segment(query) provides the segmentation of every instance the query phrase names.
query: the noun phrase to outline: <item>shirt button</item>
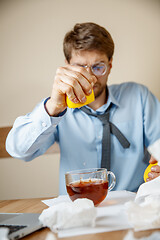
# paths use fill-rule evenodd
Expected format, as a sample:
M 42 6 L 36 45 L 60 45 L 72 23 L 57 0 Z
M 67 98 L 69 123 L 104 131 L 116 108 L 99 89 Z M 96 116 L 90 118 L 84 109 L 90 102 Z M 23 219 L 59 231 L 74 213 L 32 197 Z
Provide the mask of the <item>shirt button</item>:
M 42 127 L 46 128 L 45 127 L 48 125 L 44 122 L 42 122 Z

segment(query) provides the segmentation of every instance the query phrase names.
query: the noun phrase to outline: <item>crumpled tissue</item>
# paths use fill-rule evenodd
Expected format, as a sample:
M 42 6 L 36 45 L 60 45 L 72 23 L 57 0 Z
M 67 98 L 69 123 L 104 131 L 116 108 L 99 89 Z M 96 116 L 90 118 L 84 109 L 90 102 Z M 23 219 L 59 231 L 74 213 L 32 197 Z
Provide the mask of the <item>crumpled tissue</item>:
M 159 187 L 160 189 L 160 177 L 159 177 L 149 182 L 143 183 L 140 187 L 140 195 L 138 190 L 135 200 L 136 201 L 131 201 L 126 203 L 125 205 L 129 221 L 133 227 L 135 231 L 140 231 L 149 229 L 153 229 L 160 228 L 160 194 L 156 193 L 156 189 L 157 191 Z M 143 190 L 141 189 L 144 189 L 144 193 L 147 193 L 148 183 L 152 184 L 153 189 L 152 190 L 152 195 L 151 193 L 150 195 L 148 190 L 148 195 L 142 195 Z M 155 192 L 153 194 L 153 190 L 154 188 Z
M 62 202 L 58 204 L 52 206 L 47 209 L 43 210 L 43 211 L 39 217 L 39 220 L 42 222 L 43 226 L 49 227 L 53 232 L 56 232 L 61 229 L 73 228 L 75 227 L 90 226 L 94 227 L 97 213 L 96 209 L 94 206 L 93 201 L 92 201 L 88 199 L 78 199 L 73 202 Z
M 135 231 L 140 231 L 149 229 L 153 229 L 160 228 L 160 176 L 148 182 L 141 184 L 139 188 L 134 201 L 127 202 L 125 205 L 128 218 L 129 221 L 133 227 Z M 148 148 L 149 152 L 157 159 L 159 164 L 160 158 L 160 139 L 157 141 L 152 145 Z

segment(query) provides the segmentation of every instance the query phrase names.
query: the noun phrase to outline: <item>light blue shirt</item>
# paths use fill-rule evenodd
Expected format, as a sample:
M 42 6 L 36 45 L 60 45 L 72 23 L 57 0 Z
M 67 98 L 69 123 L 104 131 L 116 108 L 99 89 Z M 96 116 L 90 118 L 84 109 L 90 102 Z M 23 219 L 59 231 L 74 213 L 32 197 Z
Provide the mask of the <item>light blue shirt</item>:
M 60 173 L 59 178 L 60 190 L 60 194 L 66 194 L 65 181 L 65 172 L 77 169 L 101 167 L 102 145 L 102 139 L 103 127 L 100 120 L 93 116 L 89 116 L 79 109 L 69 109 L 58 117 L 50 117 L 44 109 L 44 99 L 33 111 L 25 116 L 17 118 L 12 129 L 7 137 L 6 148 L 10 155 L 16 158 L 24 159 L 25 161 L 29 161 L 43 154 L 55 141 L 59 143 L 60 149 Z M 111 170 L 116 176 L 116 185 L 114 190 L 123 190 L 136 191 L 139 186 L 143 181 L 143 173 L 147 165 L 143 162 L 144 152 L 144 147 L 147 147 L 160 138 L 160 103 L 157 99 L 147 88 L 142 85 L 134 83 L 124 83 L 122 84 L 109 86 L 109 97 L 107 103 L 98 109 L 96 113 L 103 114 L 110 104 L 113 103 L 110 113 L 110 121 L 115 124 L 128 140 L 131 146 L 125 150 L 114 135 L 111 135 Z M 92 110 L 93 114 L 96 112 Z

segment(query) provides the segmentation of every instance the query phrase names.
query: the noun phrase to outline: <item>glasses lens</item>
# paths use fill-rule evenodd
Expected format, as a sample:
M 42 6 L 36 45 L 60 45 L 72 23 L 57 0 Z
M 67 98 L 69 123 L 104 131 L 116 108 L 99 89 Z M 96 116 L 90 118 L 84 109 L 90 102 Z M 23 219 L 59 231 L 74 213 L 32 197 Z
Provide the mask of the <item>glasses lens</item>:
M 105 74 L 107 69 L 107 67 L 105 63 L 99 63 L 94 65 L 91 67 L 91 68 L 94 75 L 100 76 Z

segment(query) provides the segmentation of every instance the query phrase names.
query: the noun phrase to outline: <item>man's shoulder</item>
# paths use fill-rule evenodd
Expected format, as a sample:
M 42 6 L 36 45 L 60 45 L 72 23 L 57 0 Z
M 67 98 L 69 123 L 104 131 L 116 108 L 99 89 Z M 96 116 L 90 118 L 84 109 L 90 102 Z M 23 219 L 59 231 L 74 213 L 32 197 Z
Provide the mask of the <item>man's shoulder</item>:
M 131 94 L 136 92 L 137 94 L 138 92 L 141 93 L 145 91 L 145 92 L 147 91 L 147 87 L 145 85 L 134 82 L 124 82 L 124 83 L 109 85 L 108 88 L 109 86 L 109 91 L 110 91 L 114 94 L 122 92 L 122 93 L 126 93 L 124 92 L 128 93 L 129 92 Z

